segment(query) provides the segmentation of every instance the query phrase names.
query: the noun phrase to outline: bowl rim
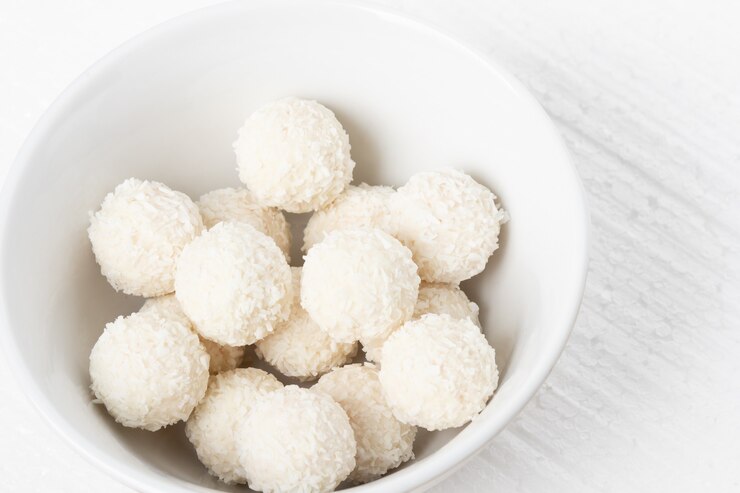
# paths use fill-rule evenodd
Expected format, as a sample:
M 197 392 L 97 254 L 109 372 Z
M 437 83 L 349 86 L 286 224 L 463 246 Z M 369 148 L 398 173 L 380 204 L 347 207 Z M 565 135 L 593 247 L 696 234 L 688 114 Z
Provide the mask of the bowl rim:
M 557 342 L 550 347 L 532 370 L 515 398 L 499 411 L 496 417 L 480 424 L 476 434 L 468 435 L 465 441 L 446 444 L 443 448 L 415 464 L 413 470 L 403 469 L 387 477 L 350 489 L 359 493 L 422 490 L 441 480 L 462 465 L 482 448 L 518 414 L 539 390 L 559 358 L 573 329 L 582 301 L 587 277 L 590 221 L 584 189 L 570 154 L 558 130 L 542 106 L 518 80 L 489 56 L 436 25 L 391 7 L 381 6 L 362 0 L 314 0 L 314 4 L 324 7 L 341 6 L 388 17 L 395 21 L 421 29 L 468 53 L 490 71 L 504 79 L 514 94 L 534 107 L 546 122 L 560 149 L 565 166 L 563 172 L 569 175 L 574 188 L 576 203 L 580 202 L 580 217 L 575 220 L 581 226 L 574 240 L 576 264 L 571 285 L 566 287 L 571 293 L 572 305 L 563 319 L 553 322 L 551 330 L 559 335 Z M 44 135 L 59 122 L 67 109 L 72 107 L 97 75 L 116 63 L 121 56 L 156 37 L 165 36 L 172 31 L 187 29 L 190 24 L 205 22 L 210 17 L 218 17 L 234 9 L 258 9 L 267 6 L 289 7 L 298 4 L 300 0 L 253 0 L 247 4 L 232 0 L 190 11 L 154 26 L 127 40 L 99 59 L 68 85 L 40 117 L 23 143 L 6 176 L 0 197 L 0 260 L 5 258 L 10 210 L 29 156 L 42 140 Z M 187 491 L 214 491 L 174 478 L 166 478 L 145 472 L 111 458 L 95 444 L 83 436 L 61 416 L 27 372 L 15 339 L 8 328 L 7 297 L 3 284 L 0 288 L 0 339 L 11 371 L 22 391 L 49 426 L 89 462 L 120 482 L 138 491 L 150 493 L 183 493 Z

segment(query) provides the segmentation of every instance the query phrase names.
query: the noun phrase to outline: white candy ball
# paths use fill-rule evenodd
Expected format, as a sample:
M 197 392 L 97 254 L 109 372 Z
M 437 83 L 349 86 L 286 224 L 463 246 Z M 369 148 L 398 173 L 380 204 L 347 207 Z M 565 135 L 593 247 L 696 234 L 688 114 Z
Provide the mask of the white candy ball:
M 252 489 L 265 492 L 278 493 L 288 492 L 321 493 L 333 491 L 350 473 L 355 467 L 356 444 L 353 431 L 346 413 L 339 404 L 327 395 L 294 386 L 288 386 L 263 397 L 253 408 L 240 428 L 237 437 L 240 461 Z
M 244 360 L 246 346 L 236 346 L 222 345 L 204 338 L 200 337 L 201 342 L 208 353 L 210 357 L 209 372 L 214 375 L 225 371 L 232 370 L 240 366 Z
M 233 346 L 221 345 L 200 336 L 200 340 L 210 357 L 209 370 L 210 374 L 216 374 L 224 371 L 231 370 L 239 366 L 244 358 L 245 346 Z M 190 320 L 185 314 L 182 309 L 174 294 L 147 299 L 139 312 L 157 311 L 163 318 L 172 318 L 189 327 L 197 334 Z
M 103 274 L 114 288 L 127 294 L 151 297 L 173 292 L 176 262 L 183 248 L 203 230 L 203 223 L 197 207 L 187 195 L 172 190 L 161 183 L 130 178 L 120 184 L 104 198 L 100 210 L 91 215 L 88 233 L 96 260 Z
M 350 147 L 348 135 L 331 111 L 317 102 L 292 98 L 287 98 L 266 105 L 254 112 L 245 122 L 234 145 L 239 169 L 239 178 L 263 205 L 282 208 L 290 212 L 300 213 L 315 210 L 329 203 L 341 193 L 351 180 L 355 164 L 350 157 Z
M 447 314 L 457 319 L 468 318 L 480 328 L 480 323 L 478 319 L 479 310 L 478 305 L 470 301 L 462 290 L 458 286 L 451 284 L 430 283 L 422 282 L 419 289 L 419 295 L 414 310 L 412 319 L 416 319 L 426 314 Z M 375 337 L 360 340 L 368 360 L 378 362 L 381 358 L 383 345 L 392 332 Z
M 321 242 L 328 233 L 336 230 L 363 227 L 378 228 L 392 235 L 395 231 L 395 222 L 390 210 L 390 200 L 395 192 L 392 187 L 382 186 L 371 186 L 363 183 L 358 186 L 350 186 L 332 202 L 312 215 L 305 228 L 303 242 L 303 251 L 307 252 L 314 244 Z
M 314 322 L 300 304 L 301 268 L 293 267 L 293 299 L 292 310 L 288 320 L 276 326 L 274 332 L 256 343 L 256 351 L 258 355 L 285 375 L 303 380 L 313 379 L 335 367 L 342 366 L 356 354 L 358 344 L 336 342 Z
M 282 252 L 271 238 L 261 233 L 247 223 L 226 221 L 218 224 L 198 237 L 184 249 L 178 261 L 175 286 L 177 299 L 201 336 L 220 344 L 235 346 L 251 344 L 269 334 L 277 323 L 287 319 L 290 312 L 292 297 L 291 271 Z
M 377 369 L 371 364 L 357 364 L 335 369 L 320 378 L 312 390 L 326 393 L 342 406 L 349 418 L 357 444 L 356 467 L 347 479 L 355 483 L 365 483 L 378 478 L 388 471 L 413 458 L 413 444 L 416 434 L 416 427 L 401 422 L 395 418 L 382 392 Z
M 91 352 L 89 369 L 92 382 L 91 387 L 95 395 L 105 406 L 116 421 L 127 427 L 136 427 L 154 431 L 182 420 L 186 420 L 205 392 L 208 381 L 209 357 L 196 335 L 185 325 L 173 319 L 165 318 L 154 312 L 132 314 L 127 317 L 120 317 L 107 325 Z
M 426 314 L 446 314 L 456 319 L 469 318 L 476 326 L 481 327 L 478 317 L 479 313 L 479 308 L 477 304 L 470 301 L 466 295 L 459 286 L 452 284 L 422 282 L 419 291 L 419 296 L 414 311 L 413 318 L 419 318 Z
M 411 177 L 406 185 L 399 188 L 392 202 L 392 207 L 398 218 L 397 237 L 412 250 L 421 277 L 424 281 L 458 283 L 479 273 L 484 269 L 488 259 L 498 247 L 498 237 L 501 223 L 506 220 L 506 214 L 495 205 L 496 197 L 490 190 L 474 181 L 471 177 L 457 170 L 419 173 Z
M 392 334 L 383 346 L 380 371 L 379 375 L 384 394 L 396 417 L 401 421 L 431 430 L 437 430 L 461 426 L 475 417 L 485 406 L 498 384 L 498 372 L 495 361 L 495 353 L 477 326 L 468 319 L 455 319 L 447 315 L 428 314 L 408 323 Z
M 230 484 L 241 484 L 246 483 L 245 473 L 239 462 L 237 447 L 237 431 L 240 424 L 244 422 L 249 412 L 264 396 L 281 388 L 282 384 L 273 376 L 261 370 L 252 368 L 227 371 L 211 378 L 206 394 L 187 421 L 185 429 L 187 438 L 194 446 L 199 459 L 207 468 L 211 474 Z
M 224 188 L 209 192 L 201 196 L 197 202 L 201 214 L 206 227 L 210 228 L 219 222 L 228 221 L 242 221 L 249 224 L 262 233 L 272 238 L 285 255 L 287 260 L 290 261 L 290 254 L 291 234 L 289 225 L 281 211 L 272 207 L 263 207 L 256 200 L 251 192 L 244 188 L 237 189 L 231 188 Z
M 323 241 L 311 248 L 305 257 L 301 287 L 301 303 L 314 321 L 335 340 L 349 342 L 376 336 L 401 325 L 411 317 L 417 297 L 420 280 L 409 250 L 394 238 L 381 230 L 364 228 L 340 230 L 329 233 Z

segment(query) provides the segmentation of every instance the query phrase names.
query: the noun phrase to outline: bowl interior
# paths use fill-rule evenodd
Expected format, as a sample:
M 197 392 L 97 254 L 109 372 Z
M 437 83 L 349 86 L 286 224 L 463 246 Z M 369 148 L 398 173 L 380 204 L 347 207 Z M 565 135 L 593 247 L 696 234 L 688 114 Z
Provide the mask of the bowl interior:
M 89 458 L 142 491 L 231 490 L 210 477 L 196 459 L 179 426 L 156 433 L 119 428 L 101 407 L 90 403 L 88 353 L 107 321 L 138 308 L 142 300 L 115 293 L 100 275 L 86 238 L 87 215 L 117 183 L 130 176 L 159 180 L 194 197 L 217 187 L 238 185 L 231 144 L 244 117 L 264 102 L 289 95 L 316 99 L 333 109 L 348 131 L 357 165 L 355 182 L 400 185 L 414 172 L 450 166 L 460 167 L 496 192 L 512 217 L 502 236 L 502 245 L 484 273 L 463 284 L 472 299 L 479 303 L 487 337 L 496 349 L 503 377 L 497 394 L 479 419 L 463 429 L 424 435 L 415 448 L 416 460 L 396 473 L 356 490 L 399 491 L 422 486 L 455 466 L 500 430 L 534 393 L 556 359 L 566 339 L 580 298 L 585 266 L 585 214 L 578 181 L 560 141 L 542 110 L 508 77 L 460 45 L 433 30 L 388 13 L 340 2 L 258 1 L 222 5 L 186 16 L 136 38 L 85 73 L 42 119 L 19 156 L 3 196 L 2 287 L 5 344 L 20 379 L 43 414 Z

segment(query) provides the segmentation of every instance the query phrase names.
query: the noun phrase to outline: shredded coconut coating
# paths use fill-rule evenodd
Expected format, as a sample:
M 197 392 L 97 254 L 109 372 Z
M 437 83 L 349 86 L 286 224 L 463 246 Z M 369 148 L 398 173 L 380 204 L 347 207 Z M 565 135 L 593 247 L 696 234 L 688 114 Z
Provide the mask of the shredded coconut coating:
M 291 314 L 288 320 L 278 325 L 273 333 L 256 343 L 256 351 L 259 357 L 265 360 L 286 376 L 295 377 L 305 381 L 314 379 L 335 367 L 342 366 L 355 356 L 358 344 L 336 342 L 314 322 L 300 304 L 301 268 L 293 267 L 293 301 Z
M 209 370 L 210 374 L 216 374 L 224 371 L 231 370 L 239 366 L 244 358 L 245 346 L 227 346 L 219 344 L 199 336 L 200 340 L 210 357 Z M 189 327 L 197 334 L 190 320 L 185 314 L 182 309 L 174 294 L 147 299 L 139 312 L 156 311 L 164 318 L 172 318 Z
M 412 176 L 406 185 L 399 188 L 392 201 L 392 208 L 398 219 L 397 237 L 412 250 L 421 278 L 429 282 L 458 283 L 479 273 L 484 269 L 488 259 L 498 247 L 498 237 L 501 225 L 507 218 L 505 212 L 497 208 L 495 195 L 488 189 L 460 171 L 450 169 L 439 172 L 423 172 Z
M 197 202 L 201 214 L 206 227 L 210 228 L 221 221 L 242 221 L 249 224 L 262 233 L 272 238 L 285 255 L 288 262 L 290 262 L 290 256 L 291 234 L 289 225 L 281 211 L 272 207 L 264 207 L 259 204 L 249 190 L 245 189 L 224 188 L 209 192 L 201 196 Z
M 114 289 L 128 294 L 149 297 L 159 296 L 174 291 L 174 282 L 176 262 L 183 248 L 195 238 L 204 228 L 198 208 L 187 195 L 172 190 L 162 183 L 129 178 L 117 186 L 114 191 L 106 195 L 98 211 L 90 214 L 90 224 L 88 234 L 96 260 L 103 274 Z
M 427 314 L 416 320 L 409 322 L 392 334 L 383 346 L 379 376 L 384 394 L 396 417 L 401 421 L 431 430 L 437 430 L 461 426 L 475 417 L 485 406 L 498 384 L 498 372 L 495 360 L 495 352 L 476 325 L 468 319 L 455 319 L 448 315 Z
M 416 434 L 416 427 L 401 422 L 395 418 L 382 392 L 377 369 L 371 364 L 355 364 L 336 369 L 321 377 L 312 390 L 326 393 L 342 406 L 349 418 L 357 444 L 356 467 L 347 479 L 354 483 L 365 483 L 378 478 L 388 471 L 413 458 L 413 444 Z
M 118 318 L 107 325 L 91 352 L 89 369 L 92 382 L 91 389 L 115 420 L 124 426 L 141 428 L 154 431 L 182 420 L 186 420 L 205 393 L 208 381 L 209 357 L 196 335 L 185 325 L 173 319 L 165 318 L 154 312 L 147 312 Z
M 479 308 L 477 304 L 470 301 L 464 292 L 456 285 L 450 284 L 421 282 L 420 288 L 412 319 L 417 319 L 428 313 L 449 315 L 457 319 L 468 318 L 480 328 L 481 326 L 478 318 Z M 380 362 L 382 355 L 382 346 L 391 333 L 387 333 L 371 338 L 361 339 L 362 346 L 368 360 L 376 362 Z
M 358 186 L 349 185 L 343 193 L 327 206 L 315 212 L 309 220 L 304 231 L 303 244 L 303 251 L 307 252 L 314 244 L 321 242 L 328 233 L 336 230 L 363 227 L 378 228 L 392 235 L 395 235 L 395 222 L 390 210 L 390 201 L 395 191 L 392 187 L 382 186 L 371 186 L 363 183 Z
M 401 325 L 411 317 L 417 299 L 420 280 L 410 251 L 397 240 L 382 230 L 363 228 L 340 230 L 329 233 L 323 241 L 311 248 L 305 258 L 301 286 L 301 303 L 314 321 L 336 341 L 350 342 L 379 335 Z
M 333 491 L 355 468 L 356 440 L 345 410 L 328 395 L 293 386 L 287 386 L 263 397 L 253 408 L 239 429 L 237 440 L 241 465 L 245 470 L 250 488 L 267 493 L 321 493 Z
M 206 394 L 187 421 L 185 431 L 188 439 L 194 446 L 199 459 L 212 475 L 229 484 L 246 484 L 245 473 L 239 462 L 237 447 L 237 432 L 240 425 L 256 403 L 268 394 L 282 388 L 282 384 L 273 376 L 261 370 L 253 368 L 233 370 L 211 377 Z
M 315 101 L 287 98 L 266 105 L 254 112 L 245 122 L 234 145 L 240 179 L 254 195 L 261 204 L 299 213 L 315 210 L 327 204 L 337 197 L 351 181 L 355 164 L 350 156 L 349 137 L 332 111 Z
M 224 345 L 239 346 L 251 344 L 269 334 L 277 323 L 287 319 L 290 312 L 292 297 L 291 271 L 282 252 L 272 239 L 246 223 L 226 221 L 218 224 L 198 237 L 183 250 L 177 265 L 176 282 L 176 296 L 188 318 L 192 321 L 199 334 L 205 338 Z

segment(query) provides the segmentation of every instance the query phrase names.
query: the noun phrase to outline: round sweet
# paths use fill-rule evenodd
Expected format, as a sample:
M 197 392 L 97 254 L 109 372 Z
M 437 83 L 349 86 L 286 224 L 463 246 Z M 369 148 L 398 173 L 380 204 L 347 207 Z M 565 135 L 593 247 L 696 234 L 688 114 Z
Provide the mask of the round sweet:
M 194 446 L 199 459 L 212 475 L 229 484 L 246 484 L 246 477 L 240 464 L 237 450 L 236 435 L 239 426 L 256 403 L 266 395 L 282 388 L 282 384 L 273 376 L 261 370 L 252 368 L 227 371 L 211 378 L 205 396 L 194 410 L 185 427 L 186 436 Z
M 396 417 L 401 421 L 431 430 L 437 430 L 461 426 L 475 417 L 485 406 L 498 384 L 498 372 L 495 361 L 495 352 L 476 325 L 468 319 L 455 319 L 448 315 L 428 314 L 409 322 L 392 334 L 383 346 L 379 376 L 384 394 Z
M 239 429 L 237 436 L 237 444 L 241 465 L 244 469 L 250 488 L 259 491 L 274 493 L 291 492 L 320 493 L 333 491 L 350 473 L 355 466 L 356 441 L 347 415 L 340 405 L 327 395 L 294 386 L 288 386 L 264 396 L 257 402 Z
M 128 294 L 149 297 L 159 296 L 174 291 L 174 282 L 176 262 L 181 252 L 204 228 L 198 208 L 187 195 L 172 190 L 161 183 L 130 178 L 117 186 L 113 192 L 106 195 L 99 210 L 90 214 L 90 224 L 88 234 L 96 260 L 103 274 L 114 289 Z
M 480 328 L 480 323 L 478 319 L 479 310 L 478 305 L 470 301 L 462 290 L 457 286 L 452 284 L 430 283 L 422 282 L 419 289 L 419 293 L 412 319 L 416 319 L 427 313 L 450 315 L 454 318 L 468 318 Z M 392 332 L 370 338 L 364 338 L 360 340 L 367 359 L 378 363 L 381 358 L 383 345 Z
M 314 244 L 321 242 L 328 233 L 336 230 L 363 227 L 380 228 L 393 236 L 395 229 L 393 217 L 390 211 L 390 199 L 395 192 L 392 187 L 382 186 L 371 186 L 363 183 L 358 186 L 349 185 L 343 193 L 327 206 L 315 212 L 310 218 L 304 230 L 303 245 L 303 251 L 307 252 Z
M 208 381 L 209 357 L 199 340 L 189 327 L 173 319 L 165 318 L 153 311 L 121 317 L 106 325 L 105 330 L 92 349 L 89 369 L 92 382 L 91 389 L 116 421 L 127 427 L 136 427 L 154 431 L 182 420 L 186 420 L 205 393 Z
M 180 304 L 173 293 L 167 295 L 146 299 L 144 303 L 139 310 L 140 313 L 154 312 L 165 318 L 174 320 L 192 329 L 192 324 L 190 320 L 185 314 Z
M 412 318 L 419 318 L 426 314 L 446 314 L 456 319 L 469 318 L 477 327 L 481 327 L 478 317 L 479 313 L 479 308 L 477 304 L 470 301 L 466 295 L 459 286 L 452 284 L 422 282 L 419 290 L 419 294 Z
M 380 363 L 382 356 L 382 347 L 390 336 L 397 328 L 372 337 L 361 338 L 359 342 L 365 355 L 366 360 L 373 362 Z
M 356 354 L 358 344 L 336 342 L 314 322 L 300 304 L 301 268 L 293 267 L 293 299 L 292 310 L 288 320 L 276 326 L 274 332 L 256 343 L 256 353 L 286 376 L 295 377 L 305 381 L 313 379 L 335 367 L 342 366 Z
M 281 211 L 275 208 L 260 206 L 250 191 L 244 188 L 237 189 L 231 188 L 224 188 L 209 192 L 201 196 L 197 202 L 201 214 L 206 227 L 210 228 L 221 221 L 242 221 L 249 224 L 262 233 L 272 238 L 285 255 L 289 263 L 290 255 L 291 234 L 289 225 Z
M 350 156 L 349 136 L 331 111 L 317 102 L 292 98 L 287 98 L 266 105 L 254 112 L 239 131 L 238 139 L 234 144 L 240 179 L 254 195 L 260 204 L 280 208 L 290 212 L 301 213 L 317 209 L 327 204 L 337 197 L 351 181 L 355 164 Z
M 261 233 L 247 223 L 226 221 L 218 224 L 198 237 L 184 249 L 178 262 L 175 282 L 176 296 L 183 310 L 201 336 L 223 345 L 239 346 L 251 344 L 272 332 L 274 326 L 289 316 L 292 298 L 291 271 L 282 252 L 271 238 Z
M 353 342 L 362 338 L 374 337 L 402 324 L 411 317 L 417 297 L 420 280 L 410 251 L 390 235 L 378 229 L 363 228 L 333 231 L 320 243 L 311 248 L 305 258 L 301 286 L 301 303 L 314 321 L 335 340 L 343 342 Z
M 483 270 L 489 258 L 498 247 L 498 238 L 501 223 L 506 220 L 506 214 L 495 205 L 496 197 L 490 190 L 474 181 L 471 177 L 457 170 L 419 173 L 411 177 L 406 185 L 399 188 L 392 201 L 392 208 L 397 219 L 396 237 L 412 250 L 421 278 L 426 281 L 456 283 L 474 276 Z
M 201 342 L 208 353 L 210 357 L 209 372 L 214 375 L 225 371 L 232 370 L 240 366 L 243 362 L 246 348 L 245 346 L 236 346 L 222 345 L 204 338 L 200 337 Z
M 224 371 L 231 370 L 239 366 L 243 360 L 245 351 L 245 346 L 231 346 L 221 345 L 204 338 L 200 336 L 200 340 L 210 357 L 209 370 L 210 374 L 216 374 Z M 173 318 L 195 331 L 190 320 L 185 314 L 182 309 L 174 294 L 147 299 L 139 312 L 156 311 L 164 318 Z
M 401 422 L 395 418 L 383 395 L 377 369 L 371 364 L 357 364 L 335 369 L 320 378 L 312 390 L 326 393 L 342 406 L 349 418 L 357 444 L 356 467 L 348 478 L 352 483 L 365 483 L 378 478 L 388 471 L 413 458 L 413 444 L 416 434 L 416 427 Z

